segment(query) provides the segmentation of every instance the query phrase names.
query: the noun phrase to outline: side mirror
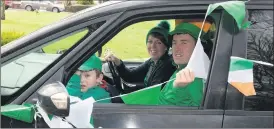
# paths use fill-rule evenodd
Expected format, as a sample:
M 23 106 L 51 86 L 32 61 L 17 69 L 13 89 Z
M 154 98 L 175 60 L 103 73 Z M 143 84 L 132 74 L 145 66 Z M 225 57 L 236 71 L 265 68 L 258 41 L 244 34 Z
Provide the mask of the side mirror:
M 50 114 L 61 117 L 65 117 L 69 115 L 70 106 L 70 98 L 68 93 L 64 85 L 60 82 L 55 82 L 57 83 L 52 83 L 45 86 L 41 88 L 38 92 L 38 102 L 41 107 L 49 114 Z

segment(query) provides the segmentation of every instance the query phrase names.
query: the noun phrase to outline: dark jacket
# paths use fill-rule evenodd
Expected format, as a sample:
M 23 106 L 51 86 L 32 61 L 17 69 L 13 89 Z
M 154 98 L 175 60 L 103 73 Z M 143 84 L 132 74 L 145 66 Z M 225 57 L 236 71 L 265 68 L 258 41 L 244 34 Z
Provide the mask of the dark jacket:
M 144 88 L 149 86 L 153 86 L 153 85 L 162 83 L 168 80 L 172 75 L 176 69 L 176 68 L 172 63 L 172 57 L 167 54 L 166 54 L 160 58 L 158 62 L 157 60 L 157 64 L 154 63 L 152 59 L 149 59 L 139 66 L 135 68 L 131 69 L 129 69 L 125 66 L 123 62 L 118 66 L 116 67 L 118 72 L 119 72 L 120 77 L 126 82 L 136 84 L 136 82 L 140 82 L 142 83 L 141 85 L 137 85 L 138 89 Z

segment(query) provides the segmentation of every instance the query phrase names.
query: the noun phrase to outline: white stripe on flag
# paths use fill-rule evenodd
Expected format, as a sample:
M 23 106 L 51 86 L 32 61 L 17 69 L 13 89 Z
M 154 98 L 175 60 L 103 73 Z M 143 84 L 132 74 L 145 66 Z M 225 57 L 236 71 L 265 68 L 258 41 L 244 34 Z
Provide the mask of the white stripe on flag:
M 96 100 L 92 97 L 90 97 L 86 99 L 75 104 L 70 105 L 70 109 L 69 116 L 65 118 L 72 123 L 72 124 L 78 128 L 94 128 L 90 123 L 91 116 L 93 109 L 93 105 L 95 101 Z
M 204 51 L 203 47 L 201 43 L 200 38 L 198 38 L 197 42 L 192 54 L 188 63 L 186 67 L 187 68 L 191 69 L 194 73 L 194 76 L 198 78 L 202 78 L 205 79 L 207 78 L 208 68 L 209 70 L 209 65 L 210 61 L 209 58 Z
M 204 18 L 200 31 L 198 37 L 198 39 L 193 52 L 188 63 L 186 67 L 187 68 L 191 69 L 194 73 L 194 76 L 198 78 L 202 78 L 206 80 L 207 79 L 207 75 L 209 67 L 210 60 L 209 59 L 209 58 L 204 51 L 203 47 L 201 43 L 200 37 L 202 33 L 203 28 L 205 23 L 206 17 L 208 16 L 208 12 L 211 5 L 212 4 L 210 4 L 207 9 L 207 11 Z
M 248 69 L 246 70 L 241 70 L 229 72 L 228 82 L 240 82 L 244 83 L 249 82 L 253 82 L 253 69 Z

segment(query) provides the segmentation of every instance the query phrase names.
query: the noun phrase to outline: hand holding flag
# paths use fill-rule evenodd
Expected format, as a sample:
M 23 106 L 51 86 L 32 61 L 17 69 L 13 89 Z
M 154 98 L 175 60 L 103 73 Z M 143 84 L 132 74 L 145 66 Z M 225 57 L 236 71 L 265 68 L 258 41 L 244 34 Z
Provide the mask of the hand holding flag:
M 178 86 L 183 87 L 184 87 L 190 83 L 194 81 L 195 77 L 193 71 L 191 69 L 185 68 L 187 69 L 184 69 L 180 71 L 176 74 L 176 78 L 173 84 L 174 87 L 180 87 Z

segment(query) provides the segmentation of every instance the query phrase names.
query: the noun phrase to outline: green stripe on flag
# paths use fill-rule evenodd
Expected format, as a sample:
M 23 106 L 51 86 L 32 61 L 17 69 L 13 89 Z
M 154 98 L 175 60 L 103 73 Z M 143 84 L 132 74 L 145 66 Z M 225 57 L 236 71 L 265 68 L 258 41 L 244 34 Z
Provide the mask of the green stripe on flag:
M 235 20 L 239 29 L 245 28 L 249 27 L 250 22 L 246 22 L 244 21 L 246 13 L 245 2 L 247 1 L 228 1 L 226 2 L 222 2 L 213 4 L 212 3 L 209 7 L 207 15 L 210 15 L 214 10 L 220 6 L 222 6 Z
M 161 88 L 161 85 L 157 85 L 155 86 L 154 86 L 143 89 L 127 94 L 121 96 L 121 97 L 125 104 L 140 105 L 156 105 L 158 104 L 158 100 Z
M 229 68 L 230 73 L 232 71 L 243 70 L 252 69 L 253 67 L 253 62 L 249 60 L 241 58 L 235 58 L 231 57 L 230 66 L 230 70 Z

